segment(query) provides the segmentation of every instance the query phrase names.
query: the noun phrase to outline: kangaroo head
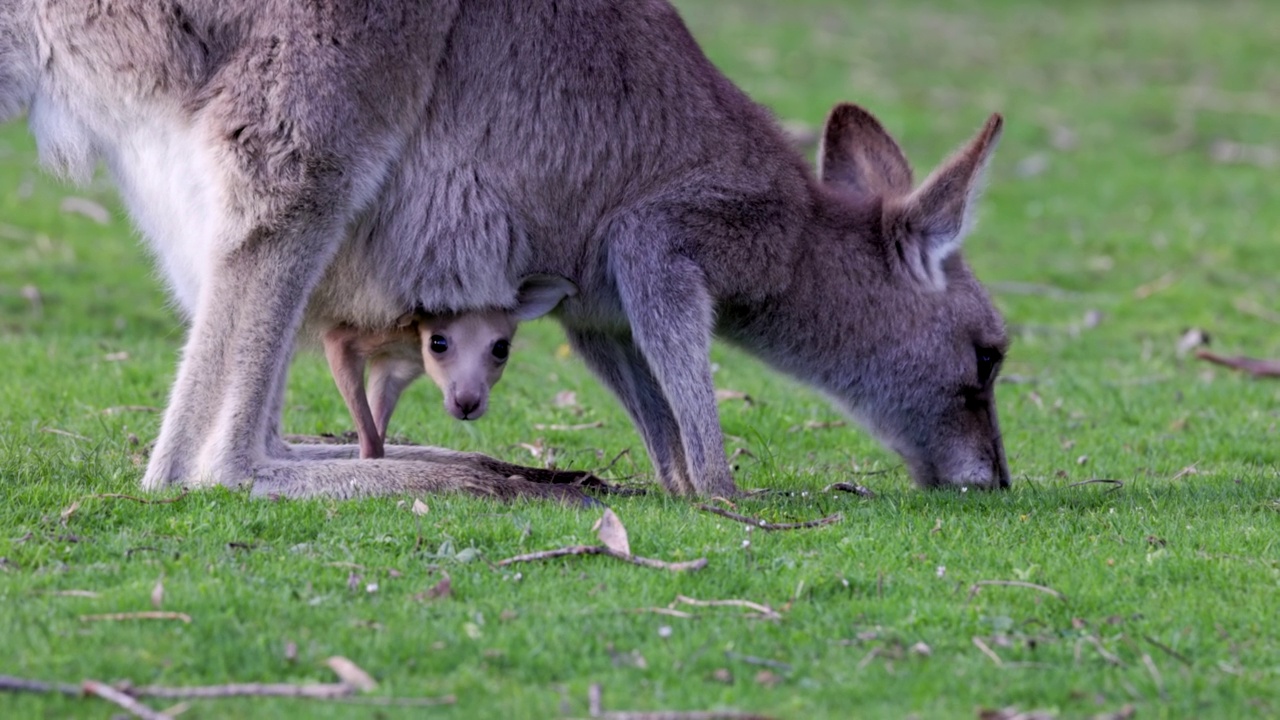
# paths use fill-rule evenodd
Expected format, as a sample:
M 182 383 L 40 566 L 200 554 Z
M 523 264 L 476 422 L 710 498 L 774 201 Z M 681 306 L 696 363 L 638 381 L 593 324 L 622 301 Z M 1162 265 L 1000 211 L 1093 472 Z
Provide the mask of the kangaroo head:
M 873 258 L 852 282 L 860 286 L 847 294 L 856 322 L 847 323 L 838 351 L 858 358 L 843 365 L 843 377 L 823 383 L 847 409 L 904 458 L 916 482 L 923 487 L 962 486 L 1003 489 L 1010 481 L 997 418 L 994 385 L 1008 343 L 1002 318 L 957 251 L 970 228 L 983 172 L 1001 134 L 1002 118 L 994 114 L 978 134 L 915 188 L 904 152 L 872 115 L 853 105 L 839 105 L 828 118 L 820 151 L 820 177 L 837 202 L 857 210 L 852 240 L 846 227 L 842 246 L 864 258 Z
M 512 341 L 519 322 L 539 317 L 553 310 L 563 298 L 576 293 L 576 285 L 558 276 L 535 275 L 524 278 L 518 294 L 516 307 L 510 308 L 421 316 L 417 324 L 421 338 L 424 369 L 444 394 L 444 403 L 448 412 L 459 420 L 476 420 L 485 414 L 490 390 L 501 378 L 509 356 Z

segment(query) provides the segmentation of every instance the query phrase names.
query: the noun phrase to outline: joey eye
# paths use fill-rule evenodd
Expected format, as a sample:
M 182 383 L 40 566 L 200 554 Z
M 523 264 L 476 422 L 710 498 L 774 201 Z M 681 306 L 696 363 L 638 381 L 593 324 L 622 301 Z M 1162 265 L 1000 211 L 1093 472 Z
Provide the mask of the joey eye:
M 991 379 L 995 370 L 1003 358 L 999 350 L 988 347 L 975 347 L 976 354 L 978 377 L 978 384 L 983 387 L 987 386 Z
M 491 352 L 493 357 L 499 361 L 504 361 L 508 358 L 510 351 L 510 342 L 504 339 L 500 339 L 494 343 Z
M 429 342 L 429 349 L 436 354 L 443 354 L 448 350 L 449 344 L 447 339 L 440 335 L 431 335 Z

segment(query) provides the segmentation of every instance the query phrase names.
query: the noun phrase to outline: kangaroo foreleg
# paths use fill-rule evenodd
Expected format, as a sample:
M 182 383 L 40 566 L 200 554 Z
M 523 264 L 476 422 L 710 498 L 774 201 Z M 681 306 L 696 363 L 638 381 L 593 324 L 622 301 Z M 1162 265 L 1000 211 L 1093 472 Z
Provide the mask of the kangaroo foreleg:
M 708 496 L 731 496 L 737 492 L 724 451 L 709 357 L 715 311 L 701 269 L 689 258 L 671 249 L 677 245 L 676 238 L 659 222 L 635 221 L 620 225 L 611 264 L 636 345 L 660 387 L 679 429 L 688 475 L 697 494 Z
M 589 368 L 618 398 L 639 430 L 658 478 L 669 493 L 685 495 L 695 494 L 696 490 L 688 474 L 679 428 L 661 388 L 631 338 L 592 330 L 568 329 L 567 334 L 570 344 Z

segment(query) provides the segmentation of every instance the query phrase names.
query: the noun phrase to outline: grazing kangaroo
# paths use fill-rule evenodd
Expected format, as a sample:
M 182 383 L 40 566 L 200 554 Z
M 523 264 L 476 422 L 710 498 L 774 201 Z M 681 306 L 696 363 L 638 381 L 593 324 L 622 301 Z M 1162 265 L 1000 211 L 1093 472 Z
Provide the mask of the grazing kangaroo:
M 572 295 L 577 289 L 565 279 L 552 276 L 532 276 L 523 280 L 516 308 L 441 314 L 407 314 L 391 329 L 367 332 L 344 324 L 330 329 L 323 336 L 324 349 L 331 371 L 355 423 L 362 459 L 383 458 L 388 422 L 404 389 L 425 372 L 443 392 L 445 409 L 458 420 L 477 420 L 486 413 L 489 392 L 504 372 L 518 323 L 546 315 L 565 297 Z M 366 361 L 369 365 L 368 394 L 363 380 Z
M 355 461 L 356 447 L 286 446 L 279 431 L 285 380 L 297 332 L 305 324 L 385 329 L 411 307 L 473 310 L 511 305 L 523 276 L 541 272 L 568 278 L 580 289 L 557 313 L 574 348 L 632 415 L 664 487 L 679 494 L 727 495 L 735 492 L 718 421 L 708 350 L 714 333 L 818 388 L 901 455 L 919 486 L 1007 487 L 1009 479 L 996 413 L 994 383 L 1006 342 L 1001 318 L 957 251 L 970 226 L 981 177 L 1001 131 L 999 116 L 917 187 L 901 149 L 870 114 L 852 105 L 838 105 L 827 119 L 816 177 L 769 116 L 712 66 L 666 0 L 325 0 L 7 0 L 0 9 L 0 111 L 28 108 L 44 163 L 74 177 L 85 175 L 103 159 L 192 326 L 143 485 L 150 490 L 177 483 L 253 484 L 253 492 L 305 496 L 461 489 L 478 493 L 574 496 L 576 489 L 508 478 L 522 470 L 481 455 L 390 446 L 383 460 Z

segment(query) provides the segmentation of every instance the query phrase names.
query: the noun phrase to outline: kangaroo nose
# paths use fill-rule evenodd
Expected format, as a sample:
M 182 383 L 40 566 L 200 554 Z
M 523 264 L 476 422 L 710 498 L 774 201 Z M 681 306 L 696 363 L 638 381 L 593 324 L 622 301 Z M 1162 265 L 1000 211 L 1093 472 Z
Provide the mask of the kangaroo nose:
M 478 418 L 482 414 L 480 411 L 482 400 L 481 396 L 474 394 L 460 394 L 455 399 L 455 404 L 460 419 L 467 420 Z

